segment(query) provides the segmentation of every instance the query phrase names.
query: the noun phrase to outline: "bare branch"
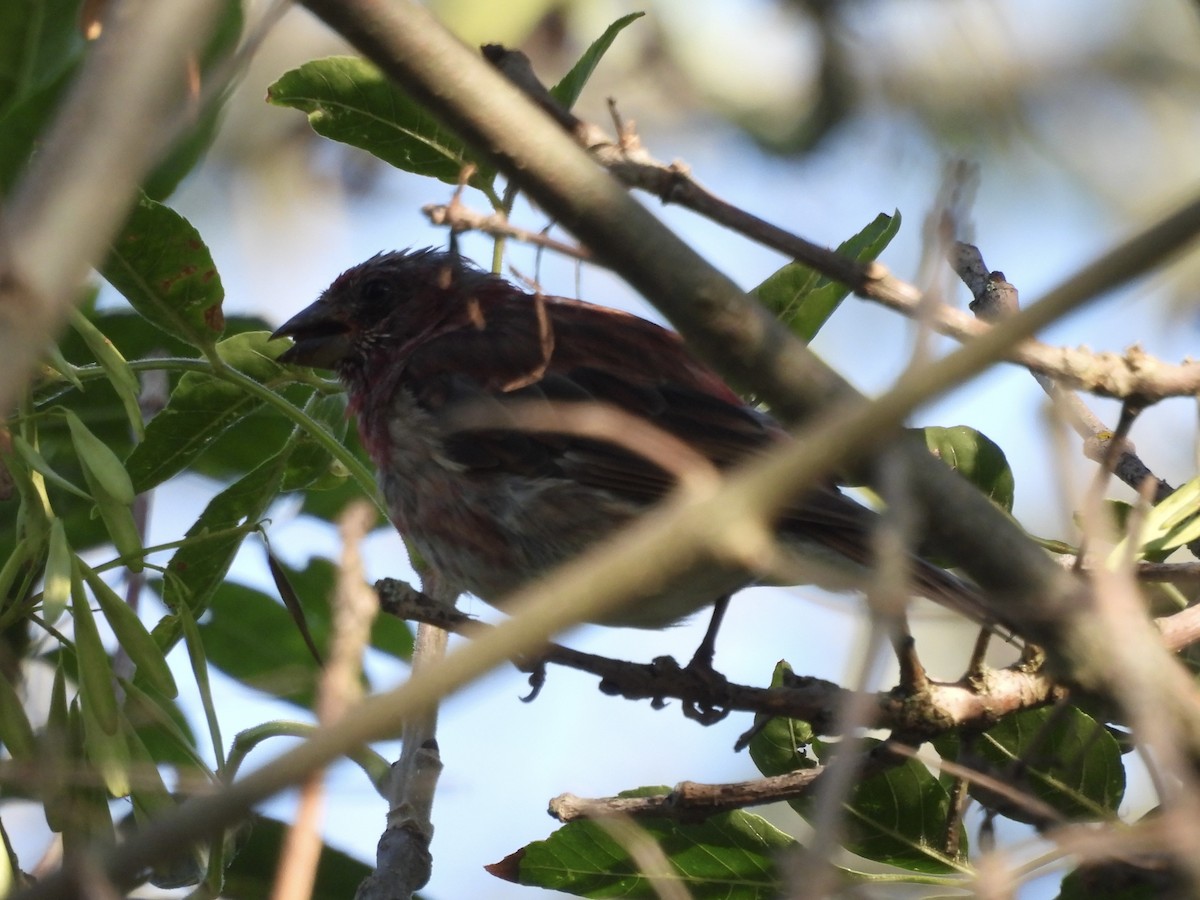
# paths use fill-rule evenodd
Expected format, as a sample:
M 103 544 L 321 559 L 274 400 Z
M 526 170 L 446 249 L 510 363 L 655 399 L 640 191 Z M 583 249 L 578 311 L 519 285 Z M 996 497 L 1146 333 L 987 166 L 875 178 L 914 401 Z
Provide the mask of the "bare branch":
M 884 728 L 906 735 L 909 739 L 928 738 L 957 727 L 985 728 L 1013 712 L 1044 705 L 1065 693 L 1047 676 L 1021 665 L 972 673 L 955 683 L 926 680 L 920 694 L 890 692 L 868 693 L 855 692 L 823 679 L 794 675 L 783 688 L 763 688 L 731 683 L 715 672 L 699 677 L 667 656 L 646 664 L 615 660 L 551 643 L 534 655 L 516 660 L 522 671 L 534 671 L 546 664 L 559 665 L 598 676 L 602 692 L 635 700 L 649 700 L 660 706 L 666 699 L 806 720 L 821 734 L 841 734 L 836 723 L 839 707 L 851 697 L 864 698 L 865 727 Z M 493 629 L 464 614 L 450 611 L 401 582 L 386 578 L 376 583 L 383 611 L 407 620 L 433 620 L 453 633 L 476 637 Z
M 960 242 L 956 244 L 950 258 L 953 266 L 974 297 L 970 307 L 981 322 L 994 323 L 1020 310 L 1017 289 L 999 272 L 989 272 L 977 247 Z M 1078 387 L 1104 393 L 1084 384 L 1073 384 L 1070 378 L 1030 364 L 1030 369 L 1040 386 L 1055 400 L 1078 435 L 1084 439 L 1085 454 L 1094 461 L 1101 462 L 1108 459 L 1115 433 L 1097 417 L 1078 396 L 1068 391 L 1067 387 Z M 1147 478 L 1154 478 L 1156 503 L 1161 501 L 1175 489 L 1162 479 L 1157 478 L 1138 456 L 1132 444 L 1123 437 L 1120 442 L 1121 450 L 1111 465 L 1112 473 L 1139 492 Z M 1136 350 L 1130 350 L 1124 360 L 1125 372 L 1133 362 L 1129 354 L 1133 354 L 1139 372 L 1168 371 L 1185 384 L 1184 370 L 1189 371 L 1197 386 L 1183 393 L 1195 393 L 1200 387 L 1200 363 L 1171 367 L 1150 359 Z M 1056 352 L 1076 354 L 1079 365 L 1073 370 L 1077 374 L 1084 370 L 1086 356 L 1093 357 L 1088 370 L 1106 372 L 1106 377 L 1119 378 L 1122 373 L 1105 365 L 1112 355 L 1060 349 Z M 1150 402 L 1153 396 L 1139 390 L 1132 393 L 1142 402 Z M 1023 347 L 1048 351 L 1055 349 L 1029 341 Z M 955 310 L 946 309 L 946 314 L 963 315 Z
M 586 261 L 591 259 L 591 255 L 585 248 L 559 241 L 539 231 L 535 232 L 512 224 L 506 215 L 500 212 L 487 214 L 471 209 L 456 200 L 448 204 L 430 204 L 423 207 L 422 211 L 433 225 L 445 225 L 454 232 L 477 231 L 496 237 L 510 238 L 557 252 L 565 256 Z

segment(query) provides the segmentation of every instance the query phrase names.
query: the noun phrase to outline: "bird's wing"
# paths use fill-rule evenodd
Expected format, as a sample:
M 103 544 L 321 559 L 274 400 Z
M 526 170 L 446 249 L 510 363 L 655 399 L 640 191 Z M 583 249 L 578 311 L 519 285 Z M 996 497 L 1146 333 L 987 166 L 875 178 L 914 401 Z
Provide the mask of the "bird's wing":
M 638 507 L 660 501 L 675 483 L 670 473 L 625 445 L 564 431 L 497 426 L 512 404 L 537 400 L 571 403 L 600 402 L 644 420 L 680 440 L 723 470 L 788 437 L 772 419 L 746 405 L 717 375 L 693 357 L 677 335 L 634 316 L 574 302 L 545 298 L 540 311 L 518 303 L 483 311 L 483 321 L 433 337 L 410 354 L 405 364 L 405 384 L 425 408 L 447 423 L 445 453 L 469 473 L 559 477 L 614 493 Z M 826 482 L 812 487 L 786 509 L 779 520 L 780 532 L 816 542 L 867 568 L 873 563 L 870 536 L 879 516 Z M 913 556 L 911 576 L 917 591 L 990 627 L 996 623 L 974 589 L 938 567 Z M 488 425 L 474 428 L 462 412 L 478 409 Z
M 599 403 L 620 410 L 670 434 L 722 469 L 780 438 L 782 431 L 768 418 L 747 407 L 715 374 L 695 360 L 675 334 L 629 314 L 546 298 L 540 321 L 532 303 L 485 310 L 483 328 L 473 324 L 427 339 L 406 359 L 404 383 L 421 405 L 447 423 L 446 450 L 451 460 L 471 471 L 569 478 L 583 484 L 613 491 L 642 506 L 657 501 L 673 487 L 673 476 L 628 445 L 562 430 L 496 426 L 513 404 L 543 401 L 558 403 Z

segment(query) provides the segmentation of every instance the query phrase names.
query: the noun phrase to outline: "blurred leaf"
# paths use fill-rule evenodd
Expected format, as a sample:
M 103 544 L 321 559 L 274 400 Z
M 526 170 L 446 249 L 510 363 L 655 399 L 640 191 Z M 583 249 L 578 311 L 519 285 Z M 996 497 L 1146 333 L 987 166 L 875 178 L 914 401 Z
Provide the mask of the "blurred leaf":
M 42 615 L 47 624 L 52 625 L 56 623 L 65 609 L 70 598 L 72 582 L 72 565 L 73 555 L 66 536 L 65 527 L 61 519 L 53 518 L 50 523 L 49 543 L 43 585 Z
M 0 115 L 0 197 L 7 195 L 22 173 L 37 145 L 37 141 L 43 130 L 51 120 L 60 96 L 75 74 L 73 66 L 61 72 L 59 77 L 7 106 Z M 8 10 L 21 6 L 34 7 L 37 2 L 21 3 L 0 3 L 0 17 Z M 5 34 L 4 26 L 0 24 L 0 42 Z M 0 59 L 5 59 L 4 51 L 0 48 Z
M 71 571 L 71 595 L 74 624 L 75 649 L 78 665 L 79 689 L 80 696 L 85 698 L 84 712 L 90 714 L 103 731 L 110 735 L 116 734 L 119 727 L 118 709 L 114 688 L 114 679 L 110 659 L 104 647 L 83 586 L 80 572 Z M 92 736 L 89 730 L 89 741 Z
M 8 678 L 0 677 L 0 741 L 12 759 L 19 762 L 32 762 L 36 757 L 36 742 L 31 724 L 13 684 Z
M 289 826 L 275 820 L 255 815 L 248 836 L 226 870 L 222 896 L 231 900 L 257 900 L 271 895 L 276 880 L 279 860 Z M 372 873 L 370 866 L 328 846 L 322 846 L 312 892 L 309 896 L 314 900 L 342 900 L 353 895 L 358 884 Z
M 1070 819 L 1105 819 L 1113 817 L 1124 795 L 1125 777 L 1120 748 L 1113 735 L 1085 713 L 1073 706 L 1024 711 L 1008 717 L 981 736 L 974 744 L 974 756 L 991 768 L 990 773 L 1038 798 Z M 1018 821 L 1030 822 L 1030 815 L 1018 805 L 1005 802 L 1000 812 Z M 971 793 L 987 805 L 995 807 L 997 799 L 971 786 Z M 962 760 L 968 765 L 979 765 L 978 760 Z
M 183 137 L 175 141 L 165 159 L 157 165 L 144 184 L 144 190 L 147 196 L 160 201 L 170 195 L 178 184 L 195 166 L 204 155 L 216 134 L 222 109 L 222 102 L 210 102 L 200 112 L 198 117 Z M 211 84 L 211 75 L 221 76 L 217 66 L 228 62 L 227 56 L 236 48 L 243 26 L 242 0 L 226 0 L 224 12 L 219 19 L 200 61 L 200 81 L 207 86 Z
M 69 709 L 66 698 L 66 674 L 62 665 L 57 664 L 51 689 L 47 721 L 38 739 L 38 756 L 40 791 L 47 825 L 53 832 L 61 832 L 70 824 L 70 760 Z
M 315 516 L 331 523 L 335 522 L 348 503 L 364 496 L 362 489 L 355 480 L 347 478 L 327 487 L 324 482 L 313 485 L 313 489 L 305 491 L 302 511 L 306 514 Z M 373 469 L 373 465 L 363 448 L 356 428 L 351 428 L 344 433 L 344 445 L 357 457 Z
M 210 253 L 197 231 L 186 219 L 170 208 L 143 195 L 114 242 L 110 256 L 100 269 L 104 277 L 148 320 L 167 333 L 200 349 L 210 348 L 222 335 L 225 325 L 221 306 L 224 296 L 222 283 Z
M 1185 866 L 1161 865 L 1151 856 L 1144 858 L 1148 865 L 1138 865 L 1143 861 L 1119 854 L 1112 858 L 1102 855 L 1094 859 L 1083 858 L 1075 870 L 1067 874 L 1062 880 L 1057 900 L 1176 900 L 1194 895 L 1194 889 Z M 1135 821 L 1127 823 L 1131 827 L 1162 828 L 1162 823 L 1155 821 L 1162 815 L 1162 807 L 1158 806 L 1151 809 Z
M 77 27 L 80 0 L 28 0 L 0 4 L 0 115 L 8 112 L 12 105 L 58 80 L 75 65 L 83 51 L 85 43 Z
M 603 57 L 621 31 L 635 20 L 646 14 L 642 12 L 636 12 L 621 17 L 608 26 L 600 38 L 593 42 L 572 68 L 557 84 L 550 88 L 550 92 L 563 107 L 569 110 L 579 98 L 584 87 Z
M 125 732 L 128 743 L 132 770 L 138 774 L 131 784 L 131 799 L 135 815 L 139 823 L 145 825 L 156 815 L 171 809 L 177 805 L 166 787 L 158 768 L 158 761 L 149 752 L 136 733 L 130 729 Z
M 637 825 L 661 848 L 677 875 L 678 884 L 694 899 L 719 898 L 730 900 L 766 900 L 778 897 L 781 883 L 775 860 L 781 852 L 795 845 L 795 841 L 759 816 L 740 811 L 712 816 L 700 824 L 683 824 L 657 819 L 638 820 Z M 486 867 L 491 874 L 508 881 L 562 891 L 581 897 L 658 897 L 657 891 L 622 845 L 596 822 L 569 822 L 543 841 L 535 841 L 501 861 Z M 621 796 L 665 794 L 665 788 L 644 788 Z
M 361 58 L 342 56 L 312 61 L 286 73 L 267 90 L 268 103 L 304 111 L 313 130 L 326 137 L 365 150 L 399 169 L 457 184 L 462 167 L 472 162 L 479 166 L 470 183 L 487 192 L 494 176 L 490 169 L 482 165 L 459 138 L 442 127 L 436 119 L 388 80 L 378 68 Z
M 0 3 L 0 196 L 7 194 L 35 147 L 38 137 L 56 109 L 60 95 L 73 76 L 84 49 L 84 41 L 77 27 L 79 0 L 26 0 Z
M 260 411 L 264 402 L 238 385 L 204 374 L 188 372 L 180 379 L 165 408 L 148 423 L 144 440 L 134 448 L 125 463 L 138 493 L 146 491 L 186 468 L 211 445 L 213 441 L 236 422 Z M 226 339 L 217 346 L 218 352 L 229 365 L 261 383 L 269 383 L 285 373 L 270 355 L 282 352 L 282 347 L 272 345 L 263 332 L 249 332 Z M 259 459 L 267 452 L 262 441 L 254 441 L 253 448 Z
M 98 774 L 110 796 L 117 798 L 127 797 L 130 792 L 130 757 L 125 733 L 120 726 L 120 716 L 116 728 L 110 733 L 96 718 L 97 709 L 87 683 L 81 683 L 77 698 L 84 728 L 85 740 L 83 746 L 86 756 Z
M 796 335 L 806 342 L 811 341 L 840 304 L 850 293 L 850 287 L 829 279 L 801 263 L 793 262 L 776 271 L 751 292 Z M 873 261 L 898 233 L 902 220 L 897 210 L 892 216 L 881 214 L 861 231 L 838 247 L 838 252 L 861 262 Z
M 1175 549 L 1200 538 L 1200 476 L 1182 485 L 1161 502 L 1149 509 L 1142 522 L 1137 536 L 1139 557 L 1162 559 Z M 1112 566 L 1123 564 L 1128 554 L 1127 545 L 1129 539 L 1125 537 L 1110 554 L 1109 561 Z
M 91 781 L 86 781 L 72 789 L 67 815 L 68 823 L 62 832 L 64 855 L 71 857 L 78 853 L 89 852 L 89 848 L 108 845 L 113 842 L 114 832 L 108 797 L 103 787 Z M 89 757 L 84 717 L 78 699 L 71 703 L 68 719 L 69 758 L 81 767 Z
M 468 45 L 476 45 L 486 42 L 502 43 L 515 46 L 526 42 L 544 21 L 561 9 L 561 0 L 507 0 L 503 3 L 497 3 L 492 0 L 456 0 L 456 2 L 438 2 L 437 15 L 445 26 Z
M 1013 475 L 1003 450 L 985 435 L 967 426 L 927 427 L 921 429 L 926 445 L 931 453 L 972 483 L 993 502 L 1011 514 L 1015 488 Z

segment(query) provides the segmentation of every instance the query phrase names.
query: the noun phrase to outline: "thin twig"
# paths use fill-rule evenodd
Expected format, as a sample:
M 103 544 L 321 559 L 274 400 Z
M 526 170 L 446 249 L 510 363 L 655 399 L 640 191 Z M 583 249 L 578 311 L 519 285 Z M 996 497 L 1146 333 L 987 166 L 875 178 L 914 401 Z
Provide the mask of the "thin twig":
M 586 261 L 591 259 L 591 254 L 586 248 L 554 239 L 539 231 L 533 231 L 514 225 L 503 212 L 482 213 L 471 209 L 460 203 L 445 204 L 430 204 L 422 207 L 422 211 L 433 225 L 450 227 L 453 232 L 478 231 L 494 237 L 509 238 L 550 250 L 571 258 Z
M 325 726 L 334 725 L 361 696 L 362 653 L 369 643 L 371 624 L 378 611 L 378 600 L 364 582 L 360 544 L 375 522 L 374 508 L 365 501 L 357 501 L 346 508 L 339 520 L 343 549 L 334 596 L 331 600 L 333 612 L 328 660 L 319 680 L 316 709 L 318 721 Z M 272 895 L 273 900 L 289 900 L 311 896 L 322 848 L 320 821 L 323 793 L 324 771 L 318 768 L 312 772 L 301 787 L 299 807 L 280 854 Z
M 1114 436 L 1114 431 L 1106 426 L 1077 395 L 1065 389 L 1070 380 L 1030 365 L 1034 378 L 1056 402 L 1056 408 L 1064 411 L 1066 419 L 1084 442 L 1085 454 L 1094 461 L 1109 459 L 1109 469 L 1126 484 L 1138 491 L 1147 478 L 1155 478 L 1156 502 L 1160 502 L 1175 489 L 1162 479 L 1158 479 L 1137 455 L 1134 446 L 1127 440 L 1128 426 L 1118 441 Z M 970 307 L 982 323 L 993 323 L 1019 310 L 1017 290 L 1000 272 L 989 272 L 977 247 L 961 242 L 955 245 L 950 257 L 952 265 L 974 297 Z M 1158 367 L 1163 364 L 1151 360 L 1139 351 L 1131 350 L 1124 364 L 1140 366 L 1145 363 Z M 1085 361 L 1079 356 L 1087 351 L 1069 351 L 1077 356 L 1071 360 L 1071 368 L 1078 372 Z M 1121 452 L 1110 459 L 1110 446 L 1121 447 Z M 1200 368 L 1190 363 L 1186 367 L 1195 369 L 1200 377 Z M 1137 394 L 1140 402 L 1146 402 L 1146 395 Z

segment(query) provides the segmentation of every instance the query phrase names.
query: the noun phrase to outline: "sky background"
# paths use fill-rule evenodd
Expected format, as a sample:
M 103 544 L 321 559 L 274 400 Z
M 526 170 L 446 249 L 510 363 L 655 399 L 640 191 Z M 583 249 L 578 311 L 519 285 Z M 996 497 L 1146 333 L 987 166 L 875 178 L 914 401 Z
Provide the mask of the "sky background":
M 1200 55 L 1200 13 L 1188 2 L 913 0 L 838 4 L 837 22 L 824 30 L 795 3 L 670 1 L 569 3 L 552 28 L 522 36 L 519 2 L 506 23 L 487 22 L 477 3 L 441 4 L 469 41 L 499 40 L 528 47 L 543 78 L 552 82 L 611 20 L 640 8 L 648 14 L 622 34 L 583 99 L 583 115 L 604 123 L 603 98 L 613 95 L 656 157 L 687 162 L 696 178 L 717 195 L 813 241 L 835 246 L 882 212 L 901 211 L 905 225 L 882 259 L 902 279 L 916 276 L 921 221 L 936 194 L 945 160 L 963 157 L 980 164 L 981 183 L 974 209 L 976 239 L 990 268 L 999 268 L 1030 302 L 1157 213 L 1189 196 L 1200 178 L 1197 60 Z M 593 678 L 554 668 L 538 701 L 524 704 L 525 677 L 507 666 L 445 703 L 438 735 L 445 767 L 435 805 L 434 876 L 424 896 L 507 898 L 534 894 L 491 878 L 480 868 L 553 831 L 545 803 L 560 792 L 599 797 L 643 785 L 739 780 L 756 775 L 749 758 L 730 749 L 752 717 L 736 714 L 710 729 L 683 719 L 676 703 L 662 710 L 600 695 Z M 307 58 L 338 52 L 337 43 L 303 13 L 293 13 L 266 44 L 228 112 L 226 134 L 173 200 L 209 243 L 227 291 L 226 311 L 255 313 L 277 323 L 312 301 L 339 272 L 381 250 L 445 244 L 445 233 L 426 224 L 420 207 L 449 200 L 448 186 L 386 169 L 328 142 L 308 138 L 300 114 L 264 105 L 265 85 Z M 1016 515 L 1032 532 L 1071 539 L 1063 485 L 1079 488 L 1091 469 L 1081 456 L 1062 461 L 1052 452 L 1041 389 L 1022 370 L 1001 366 L 916 413 L 912 425 L 972 425 L 1002 445 L 1016 476 Z M 845 683 L 855 669 L 864 631 L 859 600 L 801 588 L 740 593 L 719 639 L 716 667 L 733 680 L 765 684 L 777 659 L 787 659 L 798 672 Z M 1042 335 L 1049 342 L 1120 351 L 1135 339 L 1154 355 L 1177 362 L 1196 346 L 1193 258 L 1109 296 Z M 851 297 L 819 336 L 813 349 L 868 395 L 884 390 L 908 360 L 914 328 L 893 313 Z M 387 810 L 359 770 L 343 763 L 329 775 L 325 831 L 330 844 L 370 860 Z M 786 261 L 687 212 L 647 204 L 715 265 L 749 289 Z M 1176 485 L 1194 472 L 1195 406 L 1174 400 L 1147 412 L 1132 435 L 1147 464 Z M 512 245 L 509 261 L 554 294 L 579 297 L 657 317 L 644 301 L 608 272 L 546 256 L 539 269 L 530 248 Z M 582 627 L 564 639 L 579 649 L 642 661 L 661 655 L 689 658 L 703 631 L 704 615 L 664 633 Z M 836 125 L 806 152 L 777 153 L 820 97 L 816 72 L 834 34 L 853 95 Z M 289 564 L 338 553 L 337 536 L 284 499 L 271 514 L 271 545 Z M 155 496 L 149 543 L 172 540 L 188 527 L 213 493 L 214 485 L 195 476 L 173 483 Z M 934 673 L 956 678 L 974 635 L 935 609 L 917 616 L 918 647 Z M 266 719 L 304 716 L 217 675 L 224 738 Z M 366 545 L 368 576 L 410 578 L 398 536 L 380 529 Z M 251 540 L 235 568 L 235 579 L 271 590 L 260 551 Z M 404 668 L 373 655 L 367 662 L 376 688 L 386 688 L 407 677 Z M 484 264 L 491 258 L 488 241 L 467 235 L 463 251 Z M 535 230 L 546 224 L 544 215 L 523 206 L 513 218 Z M 1021 897 L 1053 896 L 1055 878 L 1026 887 Z M 490 621 L 499 614 L 466 597 L 461 608 Z M 266 809 L 288 819 L 293 799 L 284 796 Z M 1114 424 L 1116 405 L 1094 401 L 1095 412 Z M 250 757 L 253 766 L 285 746 L 282 740 Z M 204 718 L 194 697 L 186 705 L 199 729 Z M 1131 789 L 1130 808 L 1144 808 L 1148 795 Z M 177 652 L 181 689 L 191 681 Z M 394 759 L 395 743 L 378 748 Z

